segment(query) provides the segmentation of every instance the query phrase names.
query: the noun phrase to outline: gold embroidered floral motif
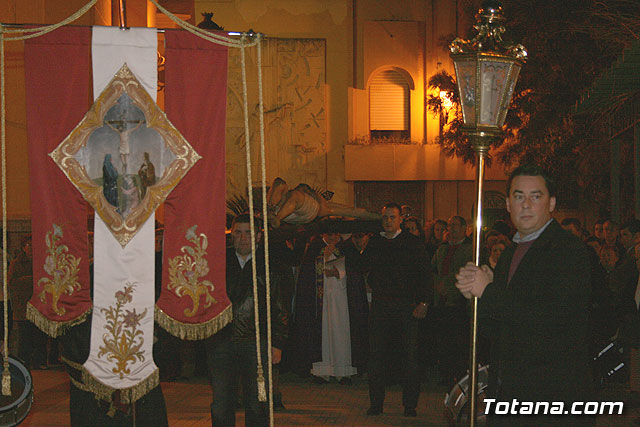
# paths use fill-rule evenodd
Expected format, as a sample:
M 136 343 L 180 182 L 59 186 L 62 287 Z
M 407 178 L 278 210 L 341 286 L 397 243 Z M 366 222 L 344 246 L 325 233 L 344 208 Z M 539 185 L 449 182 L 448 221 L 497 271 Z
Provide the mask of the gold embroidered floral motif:
M 106 356 L 107 360 L 111 362 L 115 361 L 117 366 L 112 369 L 112 373 L 119 374 L 120 379 L 131 372 L 127 365 L 136 361 L 136 357 L 141 362 L 145 360 L 144 351 L 140 350 L 144 342 L 143 331 L 139 329 L 141 319 L 145 317 L 147 313 L 147 308 L 141 313 L 136 313 L 135 307 L 133 311 L 122 309 L 127 304 L 132 302 L 133 298 L 132 294 L 136 284 L 127 282 L 123 290 L 115 292 L 116 303 L 115 307 L 111 306 L 107 309 L 103 308 L 100 312 L 104 313 L 107 321 L 105 328 L 109 333 L 103 334 L 103 341 L 104 345 L 99 347 L 98 357 Z
M 200 278 L 206 276 L 209 272 L 208 262 L 206 258 L 208 242 L 207 236 L 202 233 L 196 236 L 196 231 L 197 225 L 193 225 L 187 232 L 185 236 L 187 240 L 193 243 L 193 247 L 189 246 L 182 246 L 181 251 L 184 255 L 175 257 L 169 260 L 169 269 L 170 281 L 167 288 L 173 291 L 179 298 L 186 294 L 190 296 L 193 302 L 193 306 L 191 310 L 185 308 L 184 313 L 186 317 L 193 317 L 199 309 L 200 295 L 205 295 L 205 302 L 204 307 L 207 308 L 216 303 L 216 299 L 209 293 L 214 291 L 214 285 L 208 280 L 199 281 Z
M 50 277 L 43 277 L 39 279 L 38 286 L 42 286 L 43 290 L 39 293 L 39 298 L 41 302 L 46 302 L 46 294 L 50 293 L 52 297 L 51 305 L 54 312 L 60 316 L 64 315 L 67 310 L 63 307 L 58 307 L 58 302 L 61 295 L 64 294 L 72 295 L 75 290 L 82 288 L 77 276 L 79 271 L 80 258 L 68 253 L 69 250 L 67 246 L 59 243 L 63 236 L 63 232 L 60 226 L 53 224 L 53 231 L 48 231 L 45 237 L 47 248 L 47 254 L 43 268 Z

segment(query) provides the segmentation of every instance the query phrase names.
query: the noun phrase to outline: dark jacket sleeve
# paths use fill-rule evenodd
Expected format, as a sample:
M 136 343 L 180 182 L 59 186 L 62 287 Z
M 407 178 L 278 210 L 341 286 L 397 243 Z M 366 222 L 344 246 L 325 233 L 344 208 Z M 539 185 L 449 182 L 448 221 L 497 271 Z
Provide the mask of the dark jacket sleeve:
M 277 275 L 273 275 L 270 282 L 271 310 L 272 343 L 272 346 L 276 348 L 283 349 L 287 339 L 289 331 L 289 315 L 286 304 L 283 299 L 283 294 L 281 290 L 281 284 Z
M 417 270 L 416 275 L 416 286 L 415 295 L 416 303 L 424 302 L 430 305 L 433 305 L 433 277 L 431 265 L 425 245 L 421 241 L 417 241 L 414 248 L 416 255 L 415 261 Z

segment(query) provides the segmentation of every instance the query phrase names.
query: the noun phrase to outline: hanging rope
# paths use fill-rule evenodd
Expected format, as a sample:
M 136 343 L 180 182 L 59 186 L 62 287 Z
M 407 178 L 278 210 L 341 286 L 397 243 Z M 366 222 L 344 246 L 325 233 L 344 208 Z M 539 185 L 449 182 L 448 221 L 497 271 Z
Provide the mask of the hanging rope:
M 266 165 L 265 146 L 264 123 L 264 109 L 262 79 L 262 36 L 258 33 L 257 40 L 257 63 L 258 85 L 258 95 L 260 139 L 261 173 L 262 195 L 262 213 L 265 220 L 264 231 L 265 273 L 266 277 L 266 301 L 271 302 L 270 284 L 269 244 L 268 220 L 266 186 Z M 272 427 L 274 423 L 273 414 L 273 377 L 272 354 L 270 350 L 272 346 L 271 313 L 271 306 L 268 302 L 266 306 L 267 330 L 268 361 L 269 395 L 269 404 L 270 424 Z
M 250 137 L 246 72 L 246 66 L 245 47 L 257 46 L 258 68 L 260 137 L 261 171 L 264 226 L 265 267 L 267 319 L 267 344 L 268 378 L 272 379 L 271 334 L 270 279 L 269 251 L 266 186 L 266 164 L 264 144 L 264 116 L 261 64 L 261 47 L 262 35 L 258 33 L 253 41 L 248 41 L 246 33 L 238 40 L 218 35 L 202 29 L 182 20 L 164 8 L 155 0 L 150 1 L 174 22 L 187 31 L 205 40 L 234 48 L 240 48 L 241 58 L 243 93 L 243 108 L 245 132 L 245 153 L 247 170 L 248 198 L 250 221 L 252 257 L 255 328 L 256 332 L 257 372 L 258 395 L 259 401 L 263 402 L 267 400 L 267 396 L 261 350 L 259 315 L 259 304 L 257 286 L 255 235 L 253 192 L 252 166 L 250 148 Z M 273 390 L 272 381 L 269 381 L 269 402 L 270 425 L 273 425 Z
M 78 19 L 94 6 L 98 0 L 92 0 L 72 15 L 60 22 L 55 24 L 34 28 L 18 28 L 10 29 L 3 26 L 2 31 L 7 34 L 14 33 L 23 33 L 31 32 L 35 33 L 22 36 L 5 37 L 5 40 L 24 40 L 38 37 L 53 31 Z
M 6 205 L 6 133 L 5 94 L 5 63 L 4 34 L 0 29 L 0 67 L 1 71 L 0 78 L 0 109 L 2 110 L 0 127 L 1 129 L 1 145 L 2 191 L 2 224 L 3 230 L 2 234 L 3 242 L 2 248 L 3 282 L 3 288 L 4 304 L 3 311 L 4 327 L 3 336 L 4 337 L 3 348 L 2 395 L 7 396 L 11 395 L 11 383 L 8 356 L 8 316 L 7 255 L 7 226 L 6 222 L 7 218 Z
M 247 41 L 243 33 L 243 37 L 239 40 L 222 36 L 200 28 L 183 20 L 176 16 L 166 9 L 159 5 L 156 0 L 150 0 L 159 10 L 170 18 L 174 22 L 187 31 L 199 37 L 209 41 L 230 47 L 240 48 L 241 47 L 250 47 L 255 45 L 258 43 L 257 39 L 252 41 Z
M 256 332 L 257 372 L 258 399 L 261 403 L 267 400 L 264 375 L 262 363 L 260 335 L 259 312 L 257 279 L 256 262 L 256 249 L 254 215 L 254 209 L 252 185 L 252 171 L 250 146 L 247 86 L 246 75 L 245 49 L 243 45 L 240 49 L 241 55 L 242 84 L 243 92 L 243 106 L 245 133 L 245 152 L 247 172 L 248 188 L 248 196 L 250 220 L 252 264 L 252 274 L 253 284 L 255 328 Z

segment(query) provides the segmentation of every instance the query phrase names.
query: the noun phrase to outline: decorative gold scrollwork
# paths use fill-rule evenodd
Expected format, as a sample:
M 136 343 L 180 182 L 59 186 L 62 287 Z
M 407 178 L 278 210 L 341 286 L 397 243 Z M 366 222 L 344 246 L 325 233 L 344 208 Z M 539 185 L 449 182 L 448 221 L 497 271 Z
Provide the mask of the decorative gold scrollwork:
M 74 291 L 80 289 L 81 285 L 78 281 L 79 266 L 81 258 L 68 253 L 69 250 L 67 246 L 59 243 L 63 236 L 63 231 L 61 226 L 53 224 L 53 230 L 47 232 L 45 237 L 47 248 L 47 254 L 43 268 L 49 276 L 40 278 L 38 282 L 38 286 L 42 286 L 43 290 L 39 293 L 39 298 L 41 302 L 46 302 L 46 294 L 50 293 L 52 297 L 51 307 L 58 316 L 63 316 L 66 312 L 65 308 L 58 306 L 59 297 L 63 294 L 73 295 Z
M 206 257 L 207 253 L 208 239 L 204 233 L 196 234 L 197 225 L 194 225 L 188 229 L 185 236 L 187 240 L 191 242 L 193 246 L 183 246 L 180 251 L 185 255 L 177 256 L 169 260 L 169 271 L 170 281 L 167 288 L 175 293 L 179 297 L 187 295 L 193 300 L 193 307 L 184 310 L 185 316 L 192 317 L 196 314 L 199 308 L 201 294 L 205 296 L 205 302 L 204 307 L 207 308 L 216 303 L 216 301 L 210 292 L 214 292 L 214 286 L 210 281 L 206 280 L 200 281 L 200 278 L 205 277 L 210 271 Z
M 115 293 L 116 305 L 101 309 L 107 320 L 105 327 L 108 333 L 103 334 L 103 345 L 99 347 L 98 358 L 106 355 L 107 361 L 116 362 L 116 366 L 112 369 L 112 373 L 119 374 L 120 380 L 126 375 L 130 374 L 129 363 L 134 363 L 137 359 L 141 362 L 145 360 L 144 353 L 141 349 L 144 343 L 144 332 L 138 328 L 142 319 L 147 315 L 147 308 L 141 313 L 136 313 L 136 310 L 124 310 L 124 306 L 132 302 L 135 283 L 128 282 L 123 289 Z

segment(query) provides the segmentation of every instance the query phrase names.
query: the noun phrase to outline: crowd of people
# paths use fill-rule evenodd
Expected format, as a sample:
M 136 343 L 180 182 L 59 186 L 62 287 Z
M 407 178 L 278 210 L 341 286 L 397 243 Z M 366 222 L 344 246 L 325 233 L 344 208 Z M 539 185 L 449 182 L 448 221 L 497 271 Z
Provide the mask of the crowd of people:
M 430 373 L 447 390 L 468 373 L 470 296 L 479 297 L 480 334 L 478 344 L 479 362 L 490 365 L 490 394 L 503 399 L 587 401 L 603 379 L 600 368 L 590 359 L 612 339 L 625 350 L 630 393 L 627 404 L 640 404 L 639 316 L 640 292 L 640 220 L 632 219 L 619 226 L 614 220 L 598 220 L 590 234 L 576 218 L 564 218 L 559 224 L 550 216 L 555 207 L 555 188 L 551 177 L 537 167 L 518 167 L 509 179 L 507 203 L 510 220 L 499 220 L 482 231 L 480 268 L 473 263 L 472 228 L 462 216 L 430 220 L 423 226 L 409 206 L 388 202 L 381 211 L 380 231 L 341 233 L 329 226 L 321 233 L 297 232 L 270 241 L 271 325 L 272 343 L 267 347 L 265 290 L 266 273 L 260 220 L 255 220 L 257 250 L 255 263 L 259 294 L 258 323 L 255 318 L 252 273 L 250 215 L 237 215 L 231 225 L 226 256 L 226 291 L 233 305 L 233 322 L 200 345 L 213 392 L 211 413 L 212 425 L 234 425 L 237 402 L 244 402 L 246 425 L 268 425 L 267 405 L 259 399 L 260 382 L 269 383 L 267 359 L 273 362 L 274 409 L 286 410 L 279 388 L 279 372 L 287 369 L 320 385 L 334 381 L 348 388 L 356 376 L 367 377 L 371 405 L 365 413 L 371 417 L 383 413 L 386 385 L 400 383 L 405 417 L 416 417 L 421 384 Z M 32 291 L 31 240 L 27 236 L 9 269 L 9 296 L 2 296 L 17 327 L 19 344 L 12 350 L 32 369 L 46 368 L 47 338 L 25 318 L 25 308 Z M 154 357 L 164 380 L 183 374 L 179 340 L 158 329 Z M 256 324 L 260 326 L 262 372 L 257 372 Z M 518 425 L 519 419 L 500 418 L 494 425 Z M 56 362 L 57 342 L 47 344 Z M 155 246 L 161 260 L 161 232 Z M 161 268 L 158 264 L 156 286 L 159 292 Z M 590 424 L 585 416 L 571 425 Z
M 478 347 L 480 363 L 490 364 L 490 393 L 503 398 L 570 401 L 596 399 L 595 389 L 603 379 L 601 369 L 592 359 L 612 338 L 627 349 L 631 392 L 627 404 L 638 404 L 638 327 L 640 221 L 633 220 L 620 227 L 612 220 L 598 221 L 593 237 L 585 232 L 576 218 L 565 218 L 560 225 L 550 216 L 555 207 L 555 188 L 551 177 L 537 167 L 521 168 L 510 178 L 507 208 L 511 215 L 510 220 L 499 220 L 482 232 L 481 268 L 472 263 L 472 230 L 461 216 L 429 221 L 424 227 L 408 206 L 390 202 L 382 208 L 380 232 L 300 234 L 272 245 L 272 286 L 283 286 L 278 304 L 288 309 L 288 340 L 279 342 L 283 347 L 281 369 L 289 369 L 319 384 L 335 381 L 349 387 L 354 376 L 365 374 L 369 385 L 370 406 L 366 415 L 375 416 L 384 412 L 385 387 L 393 382 L 401 384 L 405 417 L 416 416 L 421 383 L 429 372 L 437 376 L 439 385 L 452 387 L 468 370 L 470 297 L 479 296 L 481 325 Z M 518 417 L 493 420 L 495 425 L 518 425 Z M 589 416 L 570 420 L 575 426 L 594 422 Z M 567 419 L 536 420 L 566 425 Z M 280 395 L 276 407 L 284 408 Z

